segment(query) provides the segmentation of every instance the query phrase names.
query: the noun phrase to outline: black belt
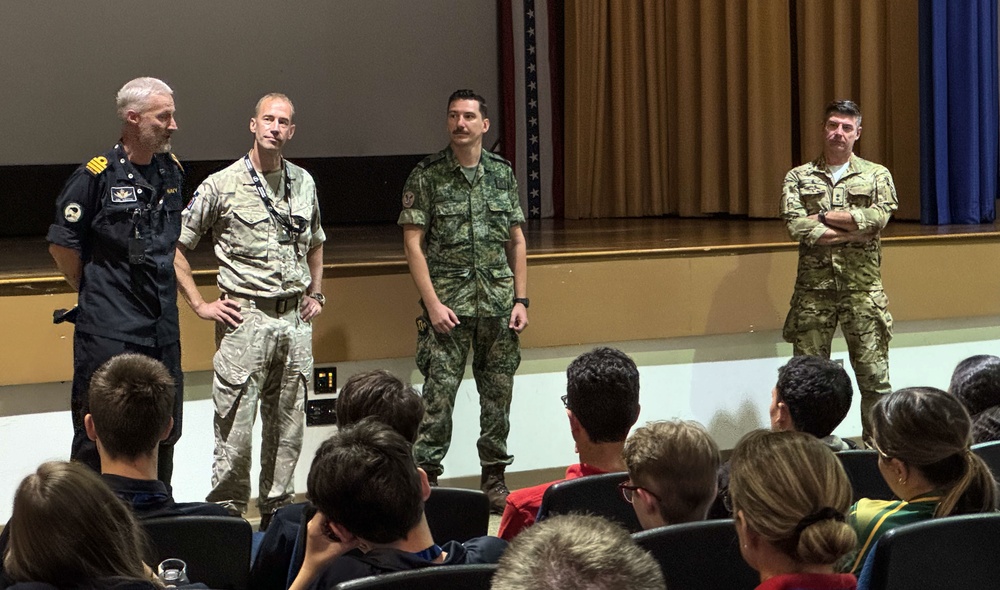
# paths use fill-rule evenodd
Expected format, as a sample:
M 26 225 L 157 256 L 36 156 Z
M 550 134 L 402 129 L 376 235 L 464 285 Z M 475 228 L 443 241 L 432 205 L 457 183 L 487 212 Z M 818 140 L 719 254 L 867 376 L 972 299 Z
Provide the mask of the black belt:
M 268 298 L 246 297 L 238 295 L 229 294 L 224 292 L 222 298 L 236 301 L 241 303 L 252 303 L 255 308 L 264 312 L 272 312 L 279 315 L 287 313 L 289 311 L 298 309 L 301 299 L 301 295 L 295 295 L 283 298 Z

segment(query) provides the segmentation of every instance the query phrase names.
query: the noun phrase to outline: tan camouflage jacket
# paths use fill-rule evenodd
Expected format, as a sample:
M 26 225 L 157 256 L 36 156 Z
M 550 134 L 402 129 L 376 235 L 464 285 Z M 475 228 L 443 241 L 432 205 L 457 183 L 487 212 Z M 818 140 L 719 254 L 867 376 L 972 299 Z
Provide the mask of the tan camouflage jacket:
M 484 150 L 473 183 L 469 182 L 451 148 L 447 148 L 422 160 L 411 173 L 404 188 L 403 209 L 398 219 L 398 225 L 416 225 L 425 229 L 424 250 L 433 286 L 440 301 L 461 317 L 498 317 L 508 315 L 513 307 L 513 273 L 507 261 L 505 245 L 510 239 L 510 227 L 524 222 L 514 175 L 509 163 L 501 157 Z
M 823 157 L 793 169 L 785 177 L 780 211 L 791 237 L 800 243 L 796 289 L 850 290 L 869 291 L 882 289 L 880 273 L 881 253 L 879 233 L 887 224 L 898 203 L 896 192 L 890 172 L 883 166 L 852 155 L 847 170 L 835 186 Z M 815 244 L 827 229 L 823 224 L 806 216 L 837 210 L 849 210 L 860 231 L 872 234 L 872 238 L 866 242 L 823 246 Z

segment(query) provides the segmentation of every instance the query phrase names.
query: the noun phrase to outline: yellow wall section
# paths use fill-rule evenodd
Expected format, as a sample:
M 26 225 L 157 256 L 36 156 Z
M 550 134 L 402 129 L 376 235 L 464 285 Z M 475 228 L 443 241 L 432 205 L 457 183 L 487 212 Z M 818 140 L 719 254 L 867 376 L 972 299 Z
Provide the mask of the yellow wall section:
M 521 341 L 529 348 L 781 329 L 794 283 L 796 252 L 793 246 L 764 252 L 627 258 L 593 257 L 554 262 L 529 260 L 530 325 Z M 894 318 L 905 321 L 1000 315 L 1000 275 L 991 261 L 1000 260 L 1000 242 L 988 239 L 946 239 L 884 243 L 883 275 Z M 420 311 L 412 281 L 399 265 L 390 265 L 386 275 L 374 267 L 348 273 L 334 268 L 323 284 L 330 303 L 315 323 L 314 352 L 317 363 L 412 356 L 415 344 L 415 319 Z M 4 318 L 4 337 L 0 342 L 0 385 L 70 380 L 72 373 L 72 326 L 51 324 L 52 309 L 74 305 L 74 294 L 0 297 L 0 317 Z M 180 302 L 184 371 L 210 370 L 214 346 L 214 327 L 198 318 Z M 200 287 L 206 299 L 217 296 L 214 286 Z

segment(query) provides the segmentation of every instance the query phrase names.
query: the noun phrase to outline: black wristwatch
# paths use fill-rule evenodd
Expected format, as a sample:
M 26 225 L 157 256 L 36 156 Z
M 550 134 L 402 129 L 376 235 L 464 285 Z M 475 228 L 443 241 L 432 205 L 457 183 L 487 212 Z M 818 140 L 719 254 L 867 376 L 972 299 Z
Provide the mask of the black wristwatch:
M 521 303 L 525 308 L 529 308 L 530 300 L 527 298 L 514 298 L 513 301 L 514 304 Z
M 326 296 L 321 293 L 313 293 L 308 295 L 311 298 L 317 301 L 321 306 L 321 307 L 325 306 L 326 300 Z
M 820 211 L 818 215 L 818 218 L 819 222 L 825 225 L 828 225 L 826 219 L 826 211 Z

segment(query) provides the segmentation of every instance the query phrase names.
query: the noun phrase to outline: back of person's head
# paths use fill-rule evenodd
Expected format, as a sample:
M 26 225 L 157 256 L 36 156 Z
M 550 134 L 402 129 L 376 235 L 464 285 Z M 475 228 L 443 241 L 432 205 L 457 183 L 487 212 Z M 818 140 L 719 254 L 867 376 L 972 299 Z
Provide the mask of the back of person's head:
M 720 452 L 718 446 L 702 425 L 693 421 L 674 420 L 651 422 L 637 429 L 626 442 L 622 455 L 633 485 L 652 493 L 657 500 L 660 515 L 665 523 L 674 524 L 703 520 L 709 507 L 716 496 L 717 484 L 717 472 L 720 465 Z
M 821 438 L 829 436 L 848 414 L 851 406 L 853 390 L 851 380 L 845 369 L 834 361 L 816 356 L 796 356 L 778 370 L 778 378 L 775 388 L 776 404 L 783 404 L 787 407 L 794 429 Z
M 567 367 L 567 392 L 566 405 L 586 432 L 593 443 L 623 442 L 639 416 L 639 373 L 635 364 L 629 356 L 617 349 L 606 347 L 600 347 L 579 356 Z
M 371 417 L 391 427 L 412 443 L 416 440 L 419 427 L 425 411 L 424 401 L 414 388 L 406 385 L 399 379 L 384 369 L 354 374 L 342 387 L 337 399 L 336 410 L 337 424 L 342 427 L 356 423 L 365 418 Z
M 798 432 L 756 430 L 744 436 L 734 449 L 731 459 L 729 494 L 738 529 L 745 527 L 798 564 L 824 566 L 835 563 L 855 549 L 857 540 L 855 533 L 845 520 L 852 501 L 852 488 L 841 463 L 830 449 L 814 436 Z
M 957 397 L 966 407 L 970 415 L 975 415 L 990 408 L 1000 406 L 1000 357 L 989 355 L 977 355 L 965 359 L 956 366 L 950 381 L 949 392 Z
M 134 458 L 151 453 L 166 434 L 171 422 L 175 393 L 175 382 L 166 367 L 159 361 L 140 354 L 129 353 L 113 357 L 103 364 L 92 376 L 88 395 L 90 412 L 100 444 L 100 448 L 112 458 Z
M 420 522 L 424 507 L 424 482 L 411 454 L 411 443 L 390 427 L 372 418 L 367 418 L 356 424 L 338 429 L 318 450 L 311 466 L 307 481 L 309 500 L 331 521 L 341 525 L 356 536 L 372 543 L 387 544 L 403 539 Z
M 101 578 L 114 577 L 145 578 L 140 549 L 143 545 L 140 530 L 130 511 L 90 468 L 78 463 L 47 462 L 22 480 L 15 494 L 12 516 L 9 523 L 10 539 L 4 563 L 8 575 L 17 582 L 42 582 L 62 588 L 84 586 L 89 582 Z
M 629 534 L 618 525 L 598 516 L 569 514 L 551 517 L 536 524 L 517 536 L 505 552 L 492 581 L 491 590 L 562 590 L 569 589 L 592 590 L 665 590 L 665 582 L 659 565 L 651 555 L 636 545 Z
M 946 493 L 935 511 L 935 516 L 995 511 L 997 504 L 997 487 L 989 467 L 970 448 L 972 439 L 970 415 L 956 397 L 933 387 L 913 387 L 899 390 L 884 396 L 873 406 L 870 418 L 875 446 L 884 459 L 896 459 L 917 470 L 932 484 Z

